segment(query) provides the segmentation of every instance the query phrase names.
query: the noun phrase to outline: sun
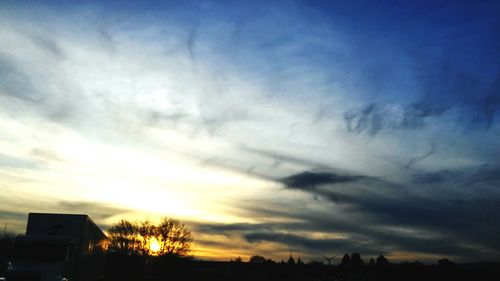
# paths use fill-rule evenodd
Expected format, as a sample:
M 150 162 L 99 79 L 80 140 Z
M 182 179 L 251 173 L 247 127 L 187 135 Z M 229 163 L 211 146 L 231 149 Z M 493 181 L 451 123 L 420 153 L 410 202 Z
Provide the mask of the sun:
M 149 246 L 150 250 L 153 254 L 157 254 L 160 250 L 160 248 L 161 248 L 159 243 L 156 238 L 151 238 L 150 241 Z

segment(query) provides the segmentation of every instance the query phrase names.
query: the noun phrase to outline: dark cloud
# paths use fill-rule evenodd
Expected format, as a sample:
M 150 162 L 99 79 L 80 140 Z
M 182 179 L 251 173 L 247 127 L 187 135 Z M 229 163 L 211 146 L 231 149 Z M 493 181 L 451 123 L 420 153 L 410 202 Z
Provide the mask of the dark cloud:
M 480 69 L 468 70 L 450 57 L 436 58 L 426 55 L 417 55 L 413 54 L 416 65 L 411 69 L 415 74 L 418 94 L 414 102 L 402 102 L 390 104 L 373 101 L 360 108 L 346 111 L 343 115 L 347 131 L 355 133 L 365 132 L 373 136 L 385 129 L 408 130 L 415 130 L 424 128 L 428 122 L 440 122 L 435 119 L 453 110 L 460 116 L 454 120 L 466 129 L 474 129 L 478 128 L 489 129 L 495 121 L 495 116 L 500 110 L 500 70 L 496 69 L 492 70 L 486 69 L 485 65 L 475 66 Z M 480 74 L 471 72 L 478 70 Z M 368 85 L 374 82 L 367 81 Z
M 481 166 L 470 176 L 466 180 L 465 185 L 469 186 L 476 184 L 484 184 L 492 186 L 500 186 L 500 164 L 494 163 L 492 164 L 485 164 Z
M 335 207 L 332 214 L 314 212 L 308 208 L 288 207 L 259 204 L 261 206 L 242 206 L 250 211 L 249 215 L 260 218 L 285 221 L 294 220 L 299 222 L 293 223 L 271 223 L 255 225 L 237 225 L 214 227 L 214 231 L 224 229 L 223 232 L 244 233 L 250 241 L 267 240 L 284 244 L 289 243 L 305 248 L 309 247 L 310 252 L 314 252 L 320 243 L 331 244 L 331 251 L 343 252 L 345 248 L 359 249 L 363 253 L 367 251 L 379 252 L 406 251 L 444 255 L 454 255 L 464 260 L 493 259 L 500 257 L 500 244 L 497 238 L 500 234 L 500 225 L 495 221 L 496 213 L 500 212 L 500 201 L 495 196 L 488 198 L 461 196 L 451 196 L 447 194 L 435 196 L 431 189 L 431 196 L 413 194 L 412 189 L 398 189 L 393 192 L 381 192 L 374 186 L 370 189 L 358 189 L 355 185 L 348 189 L 305 188 L 304 191 L 321 198 L 320 203 L 331 202 Z M 465 177 L 462 172 L 444 171 L 436 174 L 421 174 L 416 179 L 419 183 L 448 184 L 454 180 L 462 183 Z M 313 242 L 303 241 L 304 237 L 289 237 L 288 235 L 304 231 L 309 232 L 339 233 L 347 236 L 349 240 Z M 369 244 L 359 245 L 358 241 L 365 241 Z
M 409 128 L 417 128 L 423 125 L 421 118 L 423 118 L 435 116 L 439 116 L 443 114 L 450 109 L 450 105 L 432 103 L 434 102 L 425 99 L 411 104 L 405 108 L 404 117 L 405 117 L 404 121 L 403 126 Z
M 500 253 L 500 244 L 495 238 L 500 234 L 500 225 L 491 220 L 500 209 L 499 199 L 474 200 L 459 198 L 453 200 L 437 199 L 433 200 L 407 195 L 405 197 L 397 198 L 378 197 L 372 194 L 364 196 L 351 196 L 346 199 L 342 198 L 347 205 L 346 211 L 351 214 L 356 214 L 372 224 L 380 224 L 426 230 L 436 233 L 448 235 L 458 241 L 473 243 L 486 246 Z
M 289 188 L 308 189 L 312 189 L 320 185 L 332 185 L 342 183 L 357 182 L 365 177 L 360 176 L 356 176 L 338 175 L 333 173 L 323 172 L 313 172 L 307 171 L 297 174 L 293 175 L 280 179 L 279 181 Z
M 485 124 L 488 129 L 491 126 L 494 120 L 495 116 L 500 110 L 500 73 L 498 73 L 496 79 L 494 83 L 490 89 L 485 99 L 481 102 L 479 106 L 481 110 L 479 110 L 483 113 L 486 120 Z
M 439 116 L 447 111 L 449 107 L 434 104 L 424 101 L 415 103 L 405 106 L 397 105 L 393 106 L 383 105 L 376 103 L 371 103 L 360 109 L 356 110 L 351 110 L 344 113 L 344 120 L 348 131 L 356 133 L 366 132 L 371 135 L 375 135 L 384 129 L 405 129 L 410 130 L 419 129 L 425 126 L 426 118 Z
M 349 239 L 312 239 L 293 234 L 274 232 L 251 232 L 244 235 L 244 238 L 251 243 L 267 241 L 268 242 L 273 242 L 287 245 L 294 250 L 303 250 L 315 252 L 319 254 L 326 252 L 333 251 L 341 252 L 358 251 L 368 254 L 377 254 L 374 252 L 366 245 L 362 244 L 370 244 L 363 241 L 355 242 Z
M 364 255 L 371 255 L 386 254 L 396 249 L 404 251 L 435 254 L 462 255 L 471 250 L 460 245 L 459 242 L 452 239 L 440 238 L 417 238 L 388 232 L 374 231 L 363 235 L 356 234 L 346 238 L 326 239 L 310 238 L 294 234 L 275 232 L 251 232 L 244 235 L 244 237 L 249 243 L 262 242 L 273 242 L 287 245 L 294 250 L 300 250 L 315 253 L 319 255 L 326 252 L 342 253 L 349 252 L 358 252 Z
M 240 149 L 244 152 L 248 152 L 256 155 L 265 157 L 273 160 L 273 166 L 278 166 L 284 163 L 291 164 L 297 164 L 302 166 L 309 167 L 328 169 L 329 167 L 324 163 L 319 162 L 312 159 L 297 157 L 290 154 L 273 151 L 251 147 L 244 145 L 240 145 Z
M 0 219 L 5 220 L 15 220 L 22 221 L 27 219 L 27 213 L 17 212 L 5 210 L 0 210 Z
M 414 195 L 407 192 L 398 191 L 398 194 L 387 194 L 365 191 L 361 193 L 353 190 L 349 193 L 330 190 L 308 190 L 312 193 L 321 196 L 343 208 L 342 213 L 347 217 L 355 216 L 360 223 L 392 225 L 432 231 L 438 233 L 453 233 L 458 236 L 478 242 L 487 240 L 492 242 L 495 235 L 500 235 L 500 225 L 491 222 L 486 219 L 493 216 L 495 212 L 500 211 L 499 199 L 494 198 L 484 199 L 470 199 L 466 197 L 447 199 L 438 197 L 430 199 L 426 197 Z M 500 251 L 500 244 L 496 244 L 498 248 Z
M 206 239 L 202 239 L 196 238 L 196 240 L 195 240 L 197 245 L 202 245 L 205 247 L 211 247 L 219 249 L 231 249 L 235 248 L 235 244 L 234 241 L 225 241 Z M 238 246 L 238 250 L 245 249 L 244 245 L 239 244 Z
M 7 96 L 14 99 L 32 104 L 40 103 L 44 101 L 45 97 L 43 92 L 35 86 L 33 79 L 18 66 L 7 57 L 3 56 L 0 52 L 0 96 Z
M 492 254 L 480 249 L 473 250 L 463 245 L 463 238 L 458 238 L 454 235 L 440 234 L 436 236 L 431 232 L 415 233 L 396 230 L 405 226 L 398 225 L 393 229 L 380 227 L 386 225 L 377 221 L 372 223 L 368 220 L 342 219 L 332 217 L 312 215 L 311 213 L 301 213 L 291 212 L 286 218 L 302 219 L 302 222 L 249 224 L 197 225 L 194 230 L 208 234 L 224 235 L 228 237 L 242 236 L 248 243 L 273 242 L 286 246 L 292 251 L 300 251 L 318 255 L 325 253 L 340 253 L 357 251 L 365 255 L 389 254 L 394 251 L 404 251 L 444 255 L 452 255 L 463 258 L 472 255 L 483 255 Z M 327 233 L 323 238 L 313 237 L 307 234 L 320 232 Z
M 18 234 L 23 234 L 25 230 L 28 214 L 26 213 L 4 210 L 0 205 L 0 222 L 3 228 L 5 228 L 6 233 L 14 236 Z
M 46 34 L 32 34 L 29 38 L 34 45 L 41 49 L 46 53 L 52 55 L 54 58 L 59 59 L 63 59 L 65 55 L 63 50 L 59 45 L 54 38 L 51 38 L 49 34 L 45 33 Z
M 194 26 L 192 27 L 190 31 L 186 42 L 186 46 L 191 60 L 193 63 L 195 60 L 195 52 L 194 50 L 198 34 L 198 25 L 200 25 L 196 22 Z
M 412 178 L 411 183 L 422 185 L 428 184 L 439 185 L 449 188 L 449 185 L 456 187 L 469 187 L 480 184 L 487 187 L 496 187 L 500 182 L 500 164 L 493 162 L 477 166 L 469 167 L 464 169 L 456 170 L 442 170 L 431 172 L 423 172 L 414 174 Z
M 131 212 L 131 209 L 124 208 L 115 206 L 111 204 L 94 202 L 86 201 L 61 201 L 55 204 L 55 209 L 59 209 L 62 212 L 80 213 L 87 214 L 96 220 L 104 220 L 114 216 L 121 215 Z
M 500 165 L 497 163 L 489 163 L 478 166 L 469 167 L 465 169 L 457 170 L 441 170 L 433 172 L 427 172 L 417 173 L 413 175 L 411 182 L 415 184 L 422 185 L 429 184 L 446 186 L 444 185 L 451 185 L 457 187 L 469 187 L 473 185 L 480 184 L 486 186 L 493 187 L 500 183 Z
M 273 242 L 288 246 L 293 251 L 299 250 L 308 252 L 329 251 L 335 250 L 343 252 L 343 251 L 360 250 L 367 245 L 371 243 L 366 239 L 355 242 L 349 239 L 340 238 L 336 239 L 314 239 L 300 236 L 293 233 L 308 231 L 325 231 L 333 232 L 335 228 L 335 224 L 323 224 L 313 221 L 308 222 L 296 223 L 270 223 L 248 224 L 194 224 L 195 231 L 201 232 L 207 234 L 221 235 L 222 234 L 228 237 L 240 236 L 249 243 L 268 242 Z M 364 248 L 364 254 L 370 249 Z
M 412 180 L 413 183 L 421 185 L 430 184 L 441 184 L 459 181 L 464 175 L 463 171 L 443 170 L 438 171 L 423 173 L 417 173 L 413 175 Z
M 107 25 L 100 25 L 98 28 L 98 32 L 101 45 L 106 48 L 112 53 L 116 53 L 116 48 L 114 40 L 112 35 L 109 31 L 109 26 Z
M 266 180 L 274 181 L 274 178 L 269 175 L 264 173 L 260 167 L 257 171 L 257 168 L 251 164 L 240 161 L 240 159 L 227 156 L 211 156 L 204 159 L 199 162 L 199 166 L 207 166 L 216 167 L 232 171 L 249 176 Z M 199 155 L 189 155 L 199 159 Z
M 488 129 L 492 126 L 495 121 L 495 116 L 500 110 L 500 70 L 497 70 L 496 77 L 491 83 L 482 82 L 479 78 L 471 78 L 461 75 L 456 79 L 460 81 L 456 90 L 457 96 L 456 98 L 460 106 L 464 111 L 463 119 L 468 123 L 470 128 L 478 127 Z M 476 79 L 480 81 L 475 82 Z
M 6 220 L 13 222 L 18 228 L 14 230 L 21 234 L 24 230 L 25 225 L 26 227 L 28 213 L 33 212 L 65 213 L 72 214 L 87 214 L 98 224 L 106 229 L 107 225 L 102 224 L 102 221 L 114 216 L 123 215 L 134 211 L 133 210 L 126 208 L 104 203 L 85 201 L 65 201 L 51 200 L 47 198 L 41 198 L 38 200 L 31 198 L 17 197 L 15 198 L 3 198 L 0 208 L 0 218 Z
M 369 104 L 363 108 L 358 111 L 348 111 L 344 113 L 344 119 L 346 123 L 347 129 L 350 132 L 361 132 L 368 129 L 371 134 L 375 134 L 379 132 L 382 127 L 382 121 L 383 115 L 380 113 L 378 113 L 377 105 L 373 104 Z
M 431 156 L 435 153 L 435 145 L 436 144 L 432 143 L 430 148 L 429 151 L 419 156 L 413 157 L 410 159 L 406 165 L 406 168 L 410 168 L 416 164 L 417 163 Z
M 339 173 L 331 171 L 329 172 L 321 172 L 305 171 L 282 178 L 276 180 L 291 189 L 300 189 L 311 193 L 311 194 L 328 197 L 333 200 L 333 196 L 348 198 L 351 194 L 355 194 L 358 192 L 372 192 L 376 193 L 385 192 L 395 192 L 404 187 L 399 184 L 388 181 L 382 178 L 378 178 L 370 176 L 360 175 L 352 175 Z M 340 191 L 341 190 L 349 192 L 344 194 L 336 193 L 334 190 Z M 339 187 L 334 189 L 333 186 Z
M 273 228 L 273 225 L 261 224 L 240 223 L 228 224 L 209 224 L 205 223 L 201 224 L 193 223 L 198 231 L 212 233 L 227 233 L 245 231 L 250 231 L 258 229 L 261 230 L 269 230 Z
M 34 113 L 52 122 L 63 123 L 76 120 L 78 115 L 84 107 L 87 100 L 81 95 L 77 89 L 71 88 L 69 84 L 62 83 L 57 86 L 39 76 L 30 74 L 28 69 L 22 69 L 22 64 L 15 64 L 0 54 L 0 96 L 9 97 L 0 104 L 8 112 L 16 113 L 21 110 L 24 111 L 22 118 L 31 117 L 30 115 Z M 58 95 L 58 91 L 63 92 L 71 91 L 72 95 Z

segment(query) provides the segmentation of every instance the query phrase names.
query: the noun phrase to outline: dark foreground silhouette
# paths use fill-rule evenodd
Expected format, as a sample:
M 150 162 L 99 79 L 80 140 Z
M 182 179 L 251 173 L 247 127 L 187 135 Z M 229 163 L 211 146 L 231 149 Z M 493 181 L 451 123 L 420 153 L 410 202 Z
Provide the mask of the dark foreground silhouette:
M 378 263 L 359 264 L 353 262 L 340 265 L 330 265 L 317 262 L 305 264 L 301 263 L 275 263 L 271 261 L 254 258 L 252 262 L 243 262 L 239 260 L 230 262 L 223 262 L 203 261 L 173 256 L 149 257 L 109 252 L 106 258 L 106 264 L 105 281 L 131 281 L 194 280 L 200 281 L 207 280 L 260 280 L 284 281 L 289 280 L 319 281 L 380 280 L 453 280 L 479 281 L 484 280 L 500 280 L 500 263 L 488 262 L 464 264 L 456 264 L 443 259 L 436 265 L 425 265 L 417 262 L 411 263 L 386 263 L 383 259 Z M 0 276 L 4 273 L 11 248 L 7 240 L 0 239 Z
M 318 262 L 305 263 L 299 258 L 295 259 L 291 253 L 287 262 L 283 261 L 278 263 L 259 255 L 252 256 L 247 263 L 240 258 L 227 262 L 200 261 L 188 256 L 192 239 L 190 230 L 182 223 L 174 219 L 164 218 L 157 226 L 147 221 L 133 222 L 122 220 L 110 228 L 109 247 L 101 247 L 107 239 L 87 215 L 51 214 L 30 213 L 26 235 L 17 237 L 4 235 L 0 240 L 0 277 L 7 276 L 7 281 L 40 281 L 43 271 L 36 274 L 19 266 L 16 273 L 16 262 L 40 266 L 49 261 L 53 263 L 63 261 L 74 269 L 71 281 L 85 280 L 90 281 L 96 278 L 103 278 L 107 281 L 154 281 L 173 280 L 177 281 L 190 280 L 244 281 L 248 280 L 269 281 L 299 281 L 399 280 L 440 280 L 465 281 L 500 280 L 500 263 L 455 264 L 447 259 L 440 259 L 436 265 L 425 265 L 419 262 L 394 264 L 382 255 L 365 262 L 359 253 L 345 254 L 338 265 L 331 264 L 336 258 L 324 256 L 326 263 Z M 73 242 L 64 247 L 51 242 L 61 242 L 63 238 L 71 238 Z M 158 248 L 155 253 L 161 256 L 153 256 L 150 241 L 156 241 Z M 48 270 L 53 267 L 42 266 L 43 270 Z M 74 258 L 70 259 L 68 254 L 73 253 Z M 7 267 L 11 268 L 7 275 Z M 52 253 L 57 259 L 52 259 Z M 74 241 L 82 242 L 77 245 Z
M 319 263 L 301 264 L 276 263 L 224 262 L 202 261 L 184 258 L 168 257 L 153 257 L 148 260 L 139 256 L 125 256 L 118 254 L 108 254 L 106 278 L 111 281 L 120 280 L 147 280 L 151 281 L 160 280 L 271 280 L 275 281 L 296 280 L 315 280 L 319 281 L 334 280 L 427 280 L 465 280 L 469 281 L 490 280 L 497 280 L 500 276 L 500 263 L 481 263 L 467 264 L 441 263 L 437 265 L 426 265 L 419 263 L 388 264 L 384 266 L 373 266 L 367 265 L 355 266 L 327 265 Z

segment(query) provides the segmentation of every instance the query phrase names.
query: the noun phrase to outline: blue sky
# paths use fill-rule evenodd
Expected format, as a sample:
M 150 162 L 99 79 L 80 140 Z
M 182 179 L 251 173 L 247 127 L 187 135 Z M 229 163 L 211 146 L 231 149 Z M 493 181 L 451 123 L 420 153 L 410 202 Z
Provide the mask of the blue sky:
M 500 126 L 500 35 L 499 4 L 494 1 L 348 1 L 232 1 L 133 1 L 129 2 L 1 1 L 0 6 L 0 191 L 0 220 L 21 233 L 29 211 L 89 213 L 103 228 L 123 217 L 154 220 L 164 215 L 180 218 L 194 228 L 196 256 L 204 258 L 223 259 L 260 254 L 281 260 L 293 252 L 308 259 L 357 251 L 368 257 L 382 253 L 395 260 L 433 260 L 445 256 L 460 261 L 498 260 L 500 256 L 500 225 L 495 219 L 500 207 Z

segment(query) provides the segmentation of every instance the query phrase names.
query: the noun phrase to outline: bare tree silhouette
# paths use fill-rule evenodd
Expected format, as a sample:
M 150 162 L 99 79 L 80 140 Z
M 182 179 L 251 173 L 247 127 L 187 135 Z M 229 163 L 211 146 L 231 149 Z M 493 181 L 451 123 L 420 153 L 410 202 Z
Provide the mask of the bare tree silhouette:
M 111 242 L 111 248 L 115 251 L 125 254 L 129 254 L 133 253 L 148 256 L 152 254 L 151 243 L 154 238 L 159 247 L 155 253 L 159 255 L 163 255 L 184 256 L 189 254 L 193 240 L 190 230 L 182 223 L 178 220 L 164 217 L 158 225 L 154 225 L 148 220 L 137 222 L 133 222 L 123 219 L 117 223 L 112 225 L 108 232 Z
M 388 265 L 389 263 L 387 259 L 383 255 L 379 255 L 376 260 L 376 265 L 380 267 L 383 267 Z
M 148 256 L 151 254 L 151 250 L 150 243 L 155 234 L 155 227 L 156 226 L 152 225 L 150 221 L 146 220 L 147 221 L 142 221 L 138 223 L 137 222 L 136 228 L 137 226 L 137 231 L 140 241 L 138 249 L 142 255 Z
M 160 247 L 159 254 L 162 255 L 170 255 L 183 256 L 189 254 L 190 250 L 191 244 L 193 240 L 190 230 L 182 223 L 178 220 L 169 218 L 163 218 L 161 222 L 155 229 L 155 236 L 159 243 Z
M 110 247 L 115 251 L 127 254 L 135 252 L 135 246 L 137 237 L 136 226 L 134 223 L 124 219 L 123 219 L 118 222 L 112 225 L 108 232 L 109 233 L 110 243 L 111 241 Z

